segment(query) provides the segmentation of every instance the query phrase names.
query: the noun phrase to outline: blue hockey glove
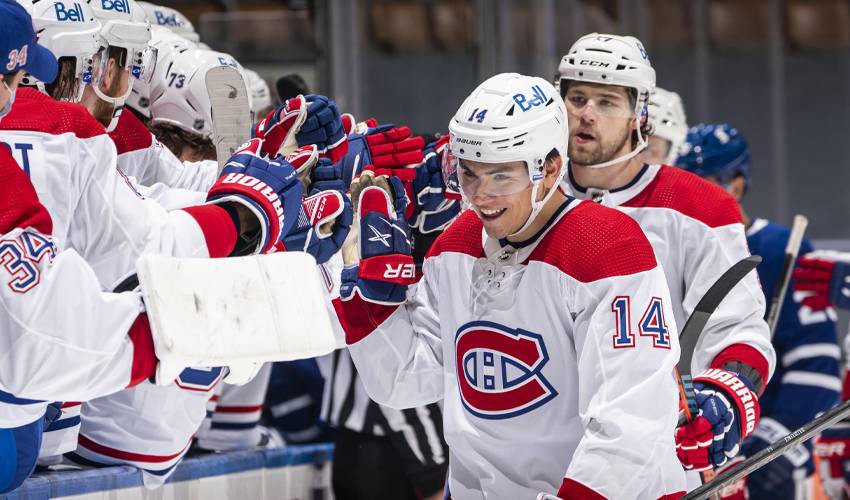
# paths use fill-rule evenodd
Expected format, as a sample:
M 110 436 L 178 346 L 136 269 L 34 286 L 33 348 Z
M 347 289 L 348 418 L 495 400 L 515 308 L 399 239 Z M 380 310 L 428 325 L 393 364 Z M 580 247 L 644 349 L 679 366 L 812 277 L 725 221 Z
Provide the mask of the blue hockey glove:
M 310 144 L 315 144 L 318 148 L 319 153 L 335 162 L 342 158 L 347 153 L 347 137 L 341 120 L 341 116 L 334 101 L 322 95 L 305 95 L 307 106 L 307 119 L 301 127 L 295 137 L 299 146 Z
M 724 465 L 731 458 L 738 454 L 741 442 L 756 430 L 760 410 L 753 383 L 744 376 L 727 370 L 711 368 L 693 380 L 699 413 L 691 422 L 677 429 L 675 437 L 679 459 L 685 468 L 701 471 Z
M 403 187 L 397 178 L 376 177 L 367 174 L 360 177 L 352 186 L 351 196 L 356 206 L 356 216 L 359 223 L 359 233 L 346 245 L 355 244 L 356 248 L 353 257 L 348 249 L 343 249 L 346 267 L 343 271 L 340 293 L 343 300 L 349 299 L 356 291 L 366 301 L 389 305 L 403 303 L 406 299 L 406 288 L 415 281 L 415 271 L 409 240 L 409 227 L 403 215 L 407 199 Z
M 353 218 L 353 214 L 350 200 L 342 192 L 331 190 L 319 192 L 305 199 L 296 225 L 291 232 L 283 238 L 281 244 L 277 248 L 284 251 L 303 251 L 312 255 L 320 265 L 326 262 L 341 249 L 344 242 L 349 233 Z
M 797 484 L 814 473 L 814 464 L 811 452 L 811 442 L 792 448 L 781 456 L 758 469 L 749 475 L 747 482 L 749 497 L 757 498 L 794 499 Z M 753 456 L 773 442 L 781 439 L 791 433 L 789 429 L 774 419 L 765 417 L 760 422 L 754 433 L 742 444 L 742 455 L 747 456 Z
M 455 198 L 446 197 L 446 188 L 442 170 L 442 155 L 448 142 L 448 134 L 425 147 L 425 161 L 417 169 L 417 174 L 413 182 L 412 188 L 417 210 L 411 225 L 424 234 L 443 230 L 460 212 L 460 202 Z
M 241 150 L 228 160 L 219 178 L 209 191 L 207 201 L 216 204 L 235 203 L 245 207 L 256 216 L 260 227 L 258 241 L 254 253 L 265 253 L 284 235 L 289 233 L 294 226 L 301 209 L 303 189 L 292 166 L 282 158 L 267 160 L 248 152 Z

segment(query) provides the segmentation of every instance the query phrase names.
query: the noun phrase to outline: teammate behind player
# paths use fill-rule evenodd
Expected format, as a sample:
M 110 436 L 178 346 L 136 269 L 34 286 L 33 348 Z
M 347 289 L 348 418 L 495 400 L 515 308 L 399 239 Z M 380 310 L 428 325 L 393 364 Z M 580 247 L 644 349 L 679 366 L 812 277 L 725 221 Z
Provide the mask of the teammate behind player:
M 839 375 L 840 352 L 833 312 L 829 310 L 814 310 L 800 303 L 800 294 L 787 293 L 785 297 L 773 342 L 779 361 L 773 378 L 760 398 L 761 418 L 753 434 L 742 445 L 741 455 L 748 458 L 837 404 L 841 385 Z M 697 125 L 689 131 L 682 154 L 676 164 L 721 186 L 740 203 L 751 184 L 751 160 L 747 142 L 739 131 L 727 124 Z M 812 443 L 808 442 L 793 449 L 749 475 L 745 483 L 749 499 L 813 499 L 813 477 Z M 779 281 L 790 229 L 760 218 L 751 218 L 741 207 L 741 211 L 746 229 L 748 246 L 751 252 L 763 258 L 757 269 L 766 298 L 772 297 Z M 813 248 L 809 240 L 802 240 L 801 254 L 811 252 Z
M 720 188 L 678 168 L 661 165 L 645 165 L 637 155 L 646 147 L 651 126 L 647 118 L 647 102 L 655 87 L 655 74 L 642 43 L 634 37 L 597 34 L 582 36 L 560 61 L 560 91 L 569 114 L 569 165 L 562 187 L 568 194 L 618 208 L 636 220 L 649 239 L 665 273 L 673 300 L 672 307 L 677 324 L 683 325 L 704 293 L 726 269 L 749 254 L 740 213 L 736 201 Z M 721 465 L 737 454 L 741 441 L 754 431 L 759 416 L 757 398 L 772 373 L 775 358 L 764 317 L 765 301 L 756 276 L 751 274 L 735 287 L 710 318 L 698 342 L 692 362 L 700 412 L 693 422 L 678 430 L 676 436 L 681 461 L 686 468 L 701 470 Z
M 555 89 L 543 79 L 502 73 L 485 81 L 464 101 L 451 121 L 446 173 L 455 189 L 461 190 L 471 206 L 437 239 L 423 265 L 423 278 L 407 292 L 413 276 L 400 183 L 391 181 L 394 200 L 378 187 L 385 178 L 362 175 L 351 187 L 360 225 L 354 260 L 344 248 L 348 266 L 342 273 L 341 299 L 335 302 L 354 361 L 372 399 L 388 406 L 406 408 L 444 400 L 444 428 L 451 455 L 447 496 L 454 498 L 533 498 L 539 491 L 558 491 L 560 497 L 656 498 L 683 491 L 685 478 L 672 439 L 678 401 L 671 372 L 678 356 L 677 333 L 664 278 L 647 240 L 634 221 L 615 211 L 566 196 L 557 188 L 566 162 L 567 115 Z M 631 322 L 643 314 L 642 324 Z
M 688 130 L 685 113 L 681 98 L 677 93 L 656 87 L 649 100 L 648 109 L 649 120 L 653 127 L 653 133 L 649 136 L 647 146 L 641 158 L 644 162 L 651 165 L 658 164 L 673 164 L 685 139 Z

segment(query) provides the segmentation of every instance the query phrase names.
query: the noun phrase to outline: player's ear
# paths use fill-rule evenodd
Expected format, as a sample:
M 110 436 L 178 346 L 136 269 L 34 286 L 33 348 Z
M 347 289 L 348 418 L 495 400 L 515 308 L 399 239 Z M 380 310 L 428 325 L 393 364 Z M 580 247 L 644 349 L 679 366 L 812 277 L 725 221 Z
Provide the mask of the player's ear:
M 735 197 L 737 201 L 741 201 L 746 191 L 746 182 L 744 176 L 738 175 L 731 181 L 727 187 L 727 191 L 733 196 Z
M 557 185 L 560 181 L 560 174 L 563 163 L 563 159 L 559 154 L 551 155 L 550 153 L 545 162 L 544 169 L 544 185 L 547 190 L 553 186 Z

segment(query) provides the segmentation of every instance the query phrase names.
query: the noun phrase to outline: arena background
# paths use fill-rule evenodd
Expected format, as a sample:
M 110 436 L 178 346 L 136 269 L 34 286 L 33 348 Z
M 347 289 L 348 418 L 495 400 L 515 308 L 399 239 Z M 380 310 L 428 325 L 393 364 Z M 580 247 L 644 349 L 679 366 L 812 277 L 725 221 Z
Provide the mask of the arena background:
M 463 98 L 485 77 L 504 71 L 515 71 L 552 78 L 560 57 L 580 35 L 593 31 L 635 35 L 644 42 L 662 87 L 678 92 L 684 100 L 689 124 L 726 121 L 739 128 L 749 140 L 754 164 L 753 184 L 743 204 L 749 214 L 788 225 L 796 212 L 809 216 L 808 236 L 821 248 L 850 249 L 850 1 L 844 0 L 193 0 L 159 1 L 188 15 L 204 41 L 214 49 L 231 53 L 245 66 L 259 72 L 272 86 L 280 75 L 299 72 L 314 91 L 335 97 L 341 109 L 361 118 L 376 116 L 383 121 L 408 124 L 418 133 L 445 131 L 449 118 Z M 329 446 L 186 460 L 168 487 L 149 492 L 141 486 L 138 471 L 125 467 L 33 478 L 10 498 L 312 498 L 327 498 Z M 844 336 L 848 319 L 845 315 L 839 324 Z

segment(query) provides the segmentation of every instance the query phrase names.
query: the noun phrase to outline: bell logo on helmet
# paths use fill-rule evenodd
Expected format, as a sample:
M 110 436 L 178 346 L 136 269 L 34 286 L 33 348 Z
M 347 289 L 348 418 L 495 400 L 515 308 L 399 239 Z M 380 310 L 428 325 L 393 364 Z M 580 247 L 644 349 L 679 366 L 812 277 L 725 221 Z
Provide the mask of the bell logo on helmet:
M 54 8 L 57 21 L 85 22 L 84 14 L 81 5 L 78 3 L 74 3 L 70 8 L 66 8 L 65 4 L 56 1 Z
M 642 44 L 638 41 L 636 41 L 636 45 L 641 54 L 643 58 L 644 59 L 648 61 L 649 57 L 648 53 Z
M 542 374 L 542 369 L 549 359 L 542 336 L 525 330 L 509 328 L 496 323 L 484 321 L 474 321 L 461 326 L 456 335 L 456 368 L 461 400 L 467 411 L 480 418 L 495 419 L 505 419 L 521 415 L 542 406 L 557 396 L 557 392 Z
M 130 13 L 130 4 L 125 0 L 101 0 L 101 6 L 103 10 L 108 11 L 113 11 L 120 12 L 128 14 Z
M 155 19 L 158 25 L 167 26 L 177 27 L 181 27 L 182 23 L 178 20 L 176 14 L 169 15 L 161 11 L 155 11 Z
M 542 90 L 539 85 L 533 85 L 531 89 L 532 96 L 530 99 L 522 93 L 514 94 L 513 99 L 523 112 L 526 112 L 534 107 L 543 105 L 549 101 L 549 99 Z

